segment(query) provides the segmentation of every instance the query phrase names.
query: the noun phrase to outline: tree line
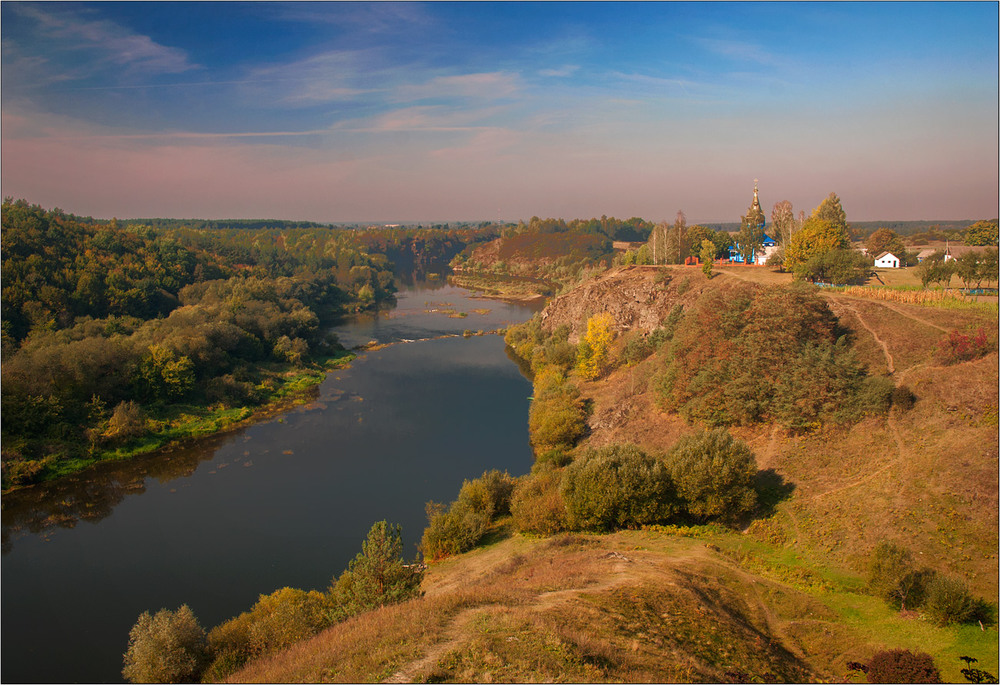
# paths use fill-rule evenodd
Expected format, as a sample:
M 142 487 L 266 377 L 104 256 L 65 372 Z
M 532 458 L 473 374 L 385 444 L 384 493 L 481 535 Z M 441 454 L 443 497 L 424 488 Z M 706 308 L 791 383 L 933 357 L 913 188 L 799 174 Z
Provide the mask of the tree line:
M 250 408 L 272 399 L 344 352 L 324 331 L 323 322 L 352 309 L 372 307 L 390 299 L 395 289 L 391 263 L 385 255 L 367 253 L 351 233 L 324 229 L 203 231 L 187 228 L 163 231 L 144 226 L 121 226 L 116 222 L 90 223 L 19 200 L 6 199 L 2 205 L 3 297 L 2 345 L 3 487 L 7 488 L 53 477 L 103 457 L 151 447 L 157 435 L 182 437 L 194 430 L 181 419 L 193 416 L 217 427 L 247 415 Z

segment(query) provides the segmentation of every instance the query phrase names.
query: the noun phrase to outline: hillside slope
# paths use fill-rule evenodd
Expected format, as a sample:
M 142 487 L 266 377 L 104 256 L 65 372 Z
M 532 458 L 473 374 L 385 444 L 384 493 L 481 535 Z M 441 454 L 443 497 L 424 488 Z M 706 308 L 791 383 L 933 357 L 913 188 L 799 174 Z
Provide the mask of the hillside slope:
M 959 655 L 977 656 L 980 668 L 997 673 L 997 628 L 970 626 L 937 628 L 914 613 L 902 614 L 863 592 L 864 571 L 871 548 L 884 538 L 912 550 L 919 564 L 966 580 L 977 595 L 993 600 L 997 595 L 998 466 L 997 431 L 998 357 L 995 350 L 976 360 L 945 366 L 937 355 L 939 341 L 952 331 L 981 325 L 996 328 L 996 319 L 980 312 L 930 308 L 829 294 L 826 299 L 868 371 L 913 390 L 914 406 L 867 418 L 852 426 L 828 426 L 800 435 L 767 424 L 731 429 L 756 452 L 761 483 L 770 494 L 757 520 L 744 530 L 660 527 L 602 535 L 571 534 L 542 540 L 511 533 L 503 521 L 488 545 L 429 567 L 420 599 L 354 618 L 290 650 L 234 674 L 233 681 L 515 682 L 520 681 L 811 681 L 843 678 L 849 661 L 864 661 L 880 648 L 903 647 L 931 653 L 946 681 L 961 682 Z M 678 304 L 685 308 L 703 293 L 736 281 L 730 274 L 708 280 L 696 269 L 630 268 L 613 270 L 552 301 L 541 318 L 548 331 L 567 324 L 577 340 L 589 316 L 602 311 L 612 314 L 619 332 L 655 330 Z M 592 408 L 585 446 L 632 443 L 656 453 L 698 428 L 660 409 L 650 383 L 662 361 L 656 354 L 635 366 L 618 368 L 601 380 L 577 382 Z

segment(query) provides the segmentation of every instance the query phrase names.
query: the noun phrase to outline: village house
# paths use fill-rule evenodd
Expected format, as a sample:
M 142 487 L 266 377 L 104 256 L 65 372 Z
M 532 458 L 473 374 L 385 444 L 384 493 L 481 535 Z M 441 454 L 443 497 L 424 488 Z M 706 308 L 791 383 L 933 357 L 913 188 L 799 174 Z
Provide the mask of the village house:
M 874 259 L 874 266 L 878 268 L 900 268 L 900 261 L 896 256 L 889 252 L 882 252 Z

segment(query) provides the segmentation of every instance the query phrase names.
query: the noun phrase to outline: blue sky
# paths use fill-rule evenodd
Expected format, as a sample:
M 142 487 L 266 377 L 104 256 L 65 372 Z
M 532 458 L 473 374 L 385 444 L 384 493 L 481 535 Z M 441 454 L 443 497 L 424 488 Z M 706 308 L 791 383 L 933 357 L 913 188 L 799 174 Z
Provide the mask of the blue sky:
M 681 209 L 692 222 L 737 221 L 749 204 L 755 177 L 766 209 L 782 199 L 809 213 L 830 191 L 839 194 L 850 220 L 993 218 L 998 211 L 998 3 L 168 3 L 2 3 L 2 194 L 99 217 L 266 217 L 326 221 L 428 221 L 609 216 L 670 219 Z

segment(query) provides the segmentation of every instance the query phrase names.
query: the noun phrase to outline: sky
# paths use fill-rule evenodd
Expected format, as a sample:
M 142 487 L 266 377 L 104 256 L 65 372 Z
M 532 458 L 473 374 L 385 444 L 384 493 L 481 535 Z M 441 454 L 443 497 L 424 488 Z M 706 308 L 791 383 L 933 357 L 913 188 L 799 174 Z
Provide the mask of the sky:
M 998 216 L 998 4 L 994 2 L 675 3 L 109 2 L 4 2 L 0 8 L 0 185 L 3 195 L 77 214 L 106 218 L 274 218 L 328 222 L 435 222 L 614 216 L 670 221 L 683 210 L 689 222 L 738 222 L 749 206 L 757 178 L 765 214 L 782 199 L 808 214 L 832 191 L 839 195 L 849 221 L 982 219 Z

